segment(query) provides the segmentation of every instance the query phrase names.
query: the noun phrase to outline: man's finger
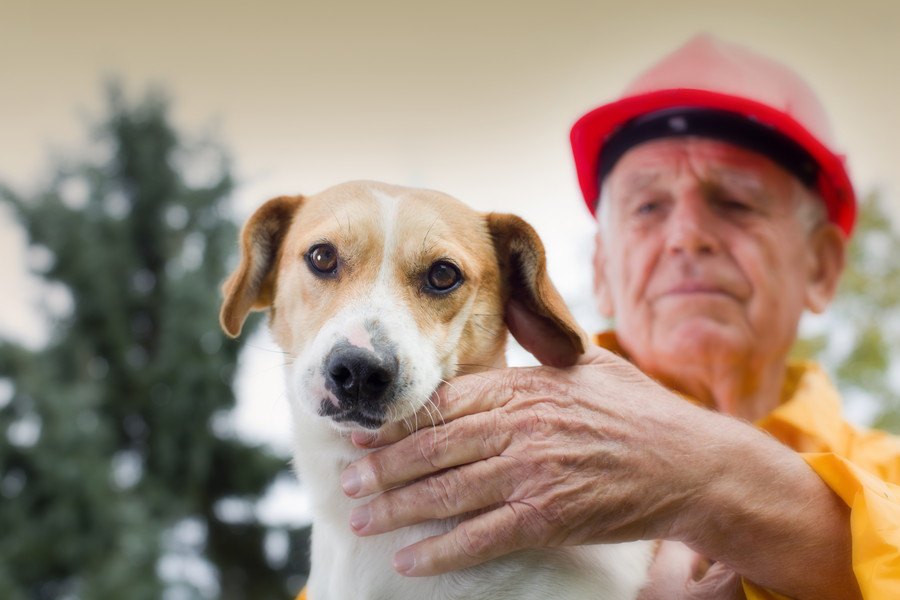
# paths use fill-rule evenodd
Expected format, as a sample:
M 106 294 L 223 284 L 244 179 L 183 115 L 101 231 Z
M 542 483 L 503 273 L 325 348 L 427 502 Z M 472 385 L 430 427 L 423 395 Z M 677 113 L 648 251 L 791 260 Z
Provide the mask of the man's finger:
M 375 448 L 394 443 L 408 436 L 415 429 L 446 423 L 464 416 L 485 412 L 504 405 L 512 399 L 516 390 L 520 389 L 526 376 L 523 369 L 499 369 L 491 371 L 461 376 L 452 380 L 439 388 L 424 407 L 415 415 L 401 422 L 391 423 L 372 433 L 354 432 L 351 439 L 358 447 Z
M 499 415 L 495 412 L 476 414 L 465 424 L 458 423 L 422 430 L 390 446 L 371 453 L 352 463 L 344 471 L 341 478 L 344 493 L 352 497 L 362 497 L 394 488 L 435 472 L 499 455 L 508 446 L 512 435 L 507 428 L 499 427 L 497 421 Z
M 474 566 L 535 544 L 528 537 L 529 528 L 523 526 L 522 520 L 514 505 L 506 504 L 496 509 L 462 522 L 448 533 L 428 538 L 401 550 L 394 556 L 394 567 L 400 574 L 408 576 L 431 576 Z
M 401 488 L 397 488 L 375 497 L 367 504 L 354 508 L 350 516 L 351 528 L 359 535 L 378 534 L 430 520 L 454 517 L 504 503 L 514 489 L 515 483 L 506 475 L 509 471 L 506 463 L 514 459 L 496 456 L 486 460 L 448 470 Z M 493 485 L 483 485 L 483 481 L 491 481 Z

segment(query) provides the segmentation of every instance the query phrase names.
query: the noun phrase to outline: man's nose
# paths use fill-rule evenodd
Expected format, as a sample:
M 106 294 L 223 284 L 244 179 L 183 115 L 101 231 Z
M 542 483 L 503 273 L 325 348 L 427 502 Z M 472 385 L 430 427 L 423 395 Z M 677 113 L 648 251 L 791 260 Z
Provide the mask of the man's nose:
M 714 216 L 704 199 L 697 194 L 688 192 L 677 198 L 667 220 L 667 250 L 672 253 L 703 254 L 712 254 L 718 251 L 719 247 L 718 232 L 716 228 Z

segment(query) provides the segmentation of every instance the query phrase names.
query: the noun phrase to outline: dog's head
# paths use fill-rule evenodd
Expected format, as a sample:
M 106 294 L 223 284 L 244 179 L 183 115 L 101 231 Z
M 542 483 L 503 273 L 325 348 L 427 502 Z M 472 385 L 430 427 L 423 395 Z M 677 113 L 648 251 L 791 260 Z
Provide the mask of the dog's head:
M 220 322 L 227 333 L 237 337 L 250 310 L 269 310 L 272 334 L 291 359 L 288 379 L 289 393 L 300 409 L 329 422 L 339 430 L 370 429 L 411 416 L 424 406 L 441 382 L 457 374 L 502 366 L 507 327 L 543 363 L 558 366 L 572 365 L 585 348 L 585 338 L 547 276 L 543 247 L 533 228 L 515 215 L 479 213 L 441 193 L 356 181 L 334 187 L 314 196 L 277 197 L 259 208 L 243 228 L 241 263 L 225 283 Z

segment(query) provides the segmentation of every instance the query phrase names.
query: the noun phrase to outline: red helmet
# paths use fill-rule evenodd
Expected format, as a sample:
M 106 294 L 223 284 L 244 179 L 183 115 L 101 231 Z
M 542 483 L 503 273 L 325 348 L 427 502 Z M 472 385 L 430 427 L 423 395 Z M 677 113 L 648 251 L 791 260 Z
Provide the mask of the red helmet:
M 594 213 L 602 179 L 612 165 L 601 165 L 601 152 L 613 150 L 616 135 L 634 128 L 634 123 L 647 116 L 675 110 L 697 111 L 717 116 L 705 126 L 716 137 L 718 118 L 738 118 L 751 132 L 752 141 L 760 139 L 764 142 L 744 144 L 769 156 L 796 174 L 794 155 L 801 155 L 812 160 L 814 169 L 807 183 L 816 189 L 826 205 L 829 218 L 849 236 L 856 218 L 856 199 L 842 156 L 833 151 L 830 126 L 823 108 L 809 86 L 795 73 L 781 64 L 704 33 L 694 38 L 638 77 L 618 100 L 599 107 L 581 117 L 571 129 L 571 141 L 581 190 L 590 211 Z M 781 141 L 778 155 L 786 146 L 789 159 L 781 160 L 763 148 L 772 148 L 773 137 Z M 649 139 L 662 135 L 644 132 L 637 134 Z

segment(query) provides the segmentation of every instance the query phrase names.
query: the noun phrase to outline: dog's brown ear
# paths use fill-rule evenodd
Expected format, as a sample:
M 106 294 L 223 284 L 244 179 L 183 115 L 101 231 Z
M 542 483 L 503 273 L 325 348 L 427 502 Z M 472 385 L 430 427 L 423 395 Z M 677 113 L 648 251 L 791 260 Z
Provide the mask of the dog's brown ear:
M 220 323 L 225 332 L 234 337 L 238 337 L 250 310 L 263 310 L 271 306 L 274 298 L 275 275 L 280 246 L 298 208 L 302 201 L 302 196 L 281 196 L 268 201 L 253 214 L 242 230 L 240 263 L 223 285 L 224 300 L 220 313 Z
M 514 215 L 490 213 L 486 217 L 502 273 L 506 280 L 507 297 L 506 304 L 506 323 L 516 340 L 543 364 L 560 367 L 572 366 L 584 352 L 587 346 L 586 336 L 573 317 L 548 276 L 544 248 L 535 230 L 524 220 Z

